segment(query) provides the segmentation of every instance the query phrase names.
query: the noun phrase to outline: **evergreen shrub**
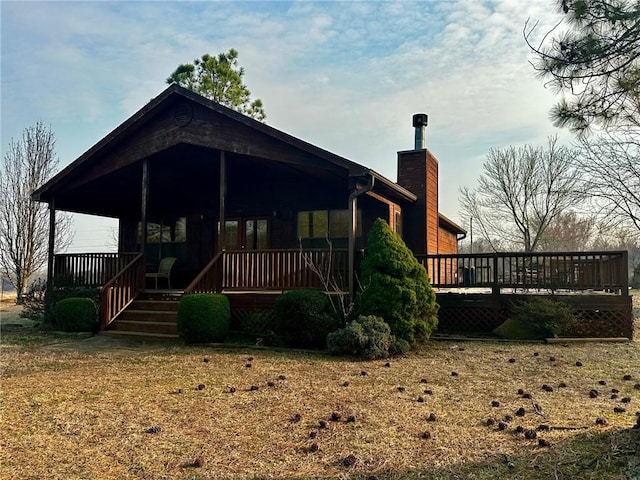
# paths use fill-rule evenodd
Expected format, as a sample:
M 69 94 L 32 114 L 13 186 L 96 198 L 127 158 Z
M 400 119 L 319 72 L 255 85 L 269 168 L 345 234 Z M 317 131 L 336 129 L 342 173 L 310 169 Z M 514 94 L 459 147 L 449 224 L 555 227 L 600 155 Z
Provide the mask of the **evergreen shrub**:
M 182 297 L 177 311 L 177 326 L 180 337 L 187 343 L 202 343 L 223 341 L 227 338 L 231 316 L 229 300 L 224 295 L 216 294 L 191 294 Z
M 50 295 L 50 305 L 43 306 L 45 318 L 45 321 L 52 324 L 56 324 L 55 304 L 61 300 L 68 298 L 87 298 L 93 301 L 99 316 L 100 312 L 100 290 L 96 287 L 92 286 L 88 286 L 81 282 L 77 282 L 72 278 L 68 276 L 64 276 L 60 275 L 55 277 L 51 291 L 47 291 L 47 295 Z M 47 284 L 44 289 L 50 289 Z
M 337 329 L 340 325 L 329 298 L 324 292 L 316 290 L 293 290 L 278 297 L 275 304 L 277 333 L 283 337 L 287 345 L 308 348 L 324 348 L 327 334 Z
M 59 301 L 55 305 L 55 313 L 57 324 L 59 329 L 65 332 L 94 332 L 98 330 L 99 326 L 97 310 L 95 304 L 91 299 L 87 298 L 70 297 Z
M 515 339 L 542 339 L 570 334 L 570 330 L 576 319 L 571 306 L 563 302 L 544 297 L 531 297 L 530 299 L 517 305 L 513 309 L 511 317 L 496 329 L 494 333 L 504 338 Z
M 391 333 L 411 344 L 428 340 L 437 325 L 437 306 L 435 293 L 431 287 L 425 268 L 420 264 L 398 235 L 381 219 L 377 219 L 368 235 L 365 256 L 361 265 L 361 280 L 363 287 L 357 298 L 357 306 L 361 315 L 373 315 L 384 318 L 391 328 Z
M 396 345 L 396 339 L 391 333 L 389 326 L 381 317 L 371 316 L 360 316 L 356 319 L 350 322 L 343 328 L 335 331 L 327 335 L 327 347 L 330 354 L 335 355 L 349 355 L 357 357 L 364 360 L 370 360 L 384 358 L 388 357 L 395 347 L 401 349 L 403 345 Z M 403 343 L 408 347 L 408 342 Z

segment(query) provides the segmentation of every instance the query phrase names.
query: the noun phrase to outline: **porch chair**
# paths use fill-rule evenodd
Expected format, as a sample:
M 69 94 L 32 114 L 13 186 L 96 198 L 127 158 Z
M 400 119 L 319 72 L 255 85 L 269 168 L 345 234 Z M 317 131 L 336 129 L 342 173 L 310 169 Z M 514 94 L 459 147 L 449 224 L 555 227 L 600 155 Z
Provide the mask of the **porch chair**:
M 155 278 L 155 289 L 158 290 L 158 279 L 163 278 L 167 280 L 168 288 L 171 289 L 170 280 L 170 276 L 172 268 L 176 260 L 176 257 L 165 257 L 161 259 L 158 267 L 158 271 L 154 273 L 146 273 L 145 278 Z

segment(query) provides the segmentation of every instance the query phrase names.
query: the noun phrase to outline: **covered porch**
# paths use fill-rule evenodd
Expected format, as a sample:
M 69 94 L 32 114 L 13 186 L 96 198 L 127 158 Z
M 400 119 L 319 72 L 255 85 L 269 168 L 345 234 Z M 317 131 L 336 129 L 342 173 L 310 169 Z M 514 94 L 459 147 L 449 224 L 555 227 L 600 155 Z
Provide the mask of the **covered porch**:
M 333 293 L 348 295 L 348 253 L 345 249 L 292 249 L 251 251 L 241 250 L 219 252 L 193 280 L 187 287 L 170 290 L 163 288 L 159 293 L 177 298 L 184 294 L 197 293 L 253 294 L 260 292 L 277 294 L 296 289 L 324 289 L 328 287 L 321 279 L 331 279 Z M 53 285 L 80 285 L 99 288 L 101 303 L 100 325 L 102 330 L 106 330 L 109 326 L 150 284 L 145 278 L 144 256 L 140 253 L 88 253 L 84 254 L 55 254 Z M 359 251 L 356 259 L 359 264 L 360 256 Z
M 366 245 L 366 232 L 379 216 L 400 231 L 403 211 L 417 200 L 414 194 L 365 167 L 304 142 L 179 87 L 171 86 L 33 194 L 36 200 L 49 203 L 51 234 L 49 248 L 49 286 L 63 280 L 101 288 L 101 328 L 105 329 L 145 288 L 145 274 L 156 271 L 162 258 L 176 258 L 171 273 L 171 287 L 183 293 L 258 290 L 282 291 L 295 288 L 321 288 L 317 270 L 326 271 L 339 282 L 339 290 L 352 295 L 354 274 L 361 249 Z M 54 233 L 56 211 L 75 212 L 118 219 L 118 253 L 55 254 Z

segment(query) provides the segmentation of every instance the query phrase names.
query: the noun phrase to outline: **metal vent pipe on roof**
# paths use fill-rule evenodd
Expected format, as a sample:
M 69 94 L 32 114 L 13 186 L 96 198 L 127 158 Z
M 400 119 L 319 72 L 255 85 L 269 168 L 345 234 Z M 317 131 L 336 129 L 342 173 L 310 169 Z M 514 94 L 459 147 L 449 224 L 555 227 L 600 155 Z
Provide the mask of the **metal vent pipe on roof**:
M 413 125 L 415 129 L 415 150 L 424 150 L 426 147 L 425 129 L 428 124 L 428 115 L 423 113 L 413 114 Z

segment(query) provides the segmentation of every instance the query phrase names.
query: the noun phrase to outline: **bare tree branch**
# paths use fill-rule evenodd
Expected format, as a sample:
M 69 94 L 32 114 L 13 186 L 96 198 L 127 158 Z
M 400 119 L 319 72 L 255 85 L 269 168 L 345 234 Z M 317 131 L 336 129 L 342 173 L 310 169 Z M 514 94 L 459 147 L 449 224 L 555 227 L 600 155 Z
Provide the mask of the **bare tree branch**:
M 594 139 L 584 139 L 580 140 L 581 154 L 575 158 L 575 166 L 581 170 L 584 174 L 579 186 L 580 190 L 590 201 L 590 206 L 601 219 L 607 222 L 612 226 L 620 226 L 633 229 L 640 233 L 640 127 L 607 132 Z
M 17 302 L 21 302 L 30 276 L 46 266 L 48 251 L 49 217 L 47 205 L 33 201 L 31 197 L 32 193 L 54 175 L 58 162 L 55 153 L 55 139 L 51 129 L 39 122 L 25 129 L 21 140 L 17 141 L 12 140 L 4 157 L 0 180 L 0 273 L 10 281 L 17 293 Z M 56 244 L 59 249 L 66 249 L 72 238 L 70 216 L 58 214 L 56 226 Z
M 525 41 L 536 58 L 531 64 L 545 84 L 560 93 L 567 93 L 570 97 L 563 97 L 550 113 L 556 126 L 566 126 L 580 134 L 586 133 L 592 125 L 608 126 L 615 125 L 640 125 L 640 3 L 636 1 L 614 0 L 557 0 L 558 9 L 565 18 L 548 31 L 538 44 L 532 40 L 539 24 L 526 21 L 523 33 Z
M 547 149 L 528 146 L 489 150 L 476 190 L 461 189 L 460 196 L 462 215 L 465 220 L 473 218 L 474 225 L 478 225 L 482 237 L 493 245 L 498 240 L 516 248 L 521 248 L 528 252 L 537 250 L 546 229 L 557 220 L 562 213 L 572 208 L 576 202 L 575 189 L 581 173 L 572 167 L 574 153 L 565 147 L 557 146 L 557 137 L 549 137 Z

